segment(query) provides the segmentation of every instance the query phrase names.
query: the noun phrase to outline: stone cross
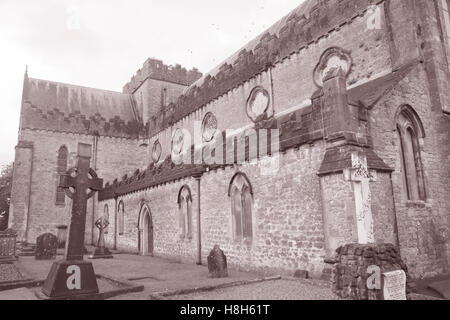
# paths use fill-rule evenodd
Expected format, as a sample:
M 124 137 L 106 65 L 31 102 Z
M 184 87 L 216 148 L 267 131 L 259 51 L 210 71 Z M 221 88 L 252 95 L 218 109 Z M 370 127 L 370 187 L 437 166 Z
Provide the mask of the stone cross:
M 371 207 L 371 201 L 370 182 L 376 181 L 376 171 L 370 171 L 368 168 L 366 156 L 356 153 L 352 153 L 352 168 L 351 168 L 345 172 L 346 180 L 352 182 L 354 191 L 356 212 L 356 222 L 358 241 L 359 244 L 367 244 L 375 242 L 374 233 L 373 219 Z
M 99 237 L 97 245 L 97 247 L 94 252 L 91 256 L 88 257 L 91 259 L 109 259 L 113 258 L 110 251 L 106 248 L 105 243 L 105 235 L 104 230 L 108 227 L 110 223 L 106 217 L 101 217 L 95 222 L 95 226 L 99 229 Z
M 98 294 L 99 290 L 95 274 L 92 263 L 87 261 L 83 261 L 84 239 L 87 208 L 87 200 L 93 196 L 95 192 L 101 189 L 103 184 L 102 179 L 98 179 L 96 173 L 90 167 L 91 149 L 91 145 L 79 143 L 78 146 L 77 167 L 69 170 L 66 175 L 60 176 L 60 181 L 59 186 L 64 188 L 66 195 L 73 200 L 72 207 L 72 213 L 64 259 L 53 264 L 42 289 L 42 293 L 51 298 L 69 298 L 92 294 Z
M 96 174 L 90 167 L 91 149 L 90 145 L 80 143 L 78 146 L 78 163 L 76 168 L 70 169 L 68 173 L 60 176 L 60 180 L 59 187 L 64 188 L 66 195 L 73 200 L 71 222 L 70 221 L 68 240 L 66 247 L 65 259 L 70 260 L 83 260 L 84 239 L 85 231 L 87 204 L 87 200 L 94 196 L 95 192 L 101 190 L 103 184 L 103 180 L 98 178 Z M 75 192 L 71 192 L 70 188 L 73 188 Z
M 104 232 L 105 229 L 109 226 L 109 222 L 105 217 L 101 217 L 95 222 L 95 226 L 99 229 L 99 237 L 98 241 L 97 246 L 101 248 L 105 247 Z

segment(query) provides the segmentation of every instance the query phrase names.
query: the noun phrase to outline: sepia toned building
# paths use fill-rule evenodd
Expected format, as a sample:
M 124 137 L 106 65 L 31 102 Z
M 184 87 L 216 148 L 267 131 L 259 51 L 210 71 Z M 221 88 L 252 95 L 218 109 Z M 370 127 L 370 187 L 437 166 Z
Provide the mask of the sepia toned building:
M 43 232 L 56 232 L 58 225 L 68 225 L 71 201 L 58 186 L 58 175 L 75 165 L 77 143 L 92 144 L 92 167 L 107 183 L 102 191 L 88 203 L 86 237 L 90 243 L 96 241 L 95 220 L 104 215 L 111 221 L 105 238 L 108 246 L 122 251 L 173 258 L 187 263 L 204 263 L 210 250 L 218 243 L 227 256 L 229 265 L 238 269 L 291 274 L 296 270 L 306 270 L 315 277 L 327 276 L 331 268 L 324 262 L 339 246 L 350 243 L 391 243 L 398 246 L 411 275 L 418 278 L 450 272 L 450 145 L 450 19 L 447 0 L 308 0 L 206 75 L 178 66 L 167 66 L 160 60 L 148 59 L 119 93 L 30 78 L 25 74 L 18 143 L 16 151 L 9 224 L 19 233 L 20 240 L 32 243 Z M 173 161 L 178 157 L 191 161 Z

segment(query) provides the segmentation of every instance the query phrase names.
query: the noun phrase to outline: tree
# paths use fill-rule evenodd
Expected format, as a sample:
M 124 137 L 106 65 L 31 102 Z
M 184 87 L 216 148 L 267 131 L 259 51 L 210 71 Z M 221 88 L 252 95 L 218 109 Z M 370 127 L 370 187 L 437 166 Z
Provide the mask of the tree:
M 0 175 L 0 231 L 4 231 L 8 228 L 9 212 L 9 208 L 11 195 L 11 191 L 13 170 L 13 164 L 3 165 Z

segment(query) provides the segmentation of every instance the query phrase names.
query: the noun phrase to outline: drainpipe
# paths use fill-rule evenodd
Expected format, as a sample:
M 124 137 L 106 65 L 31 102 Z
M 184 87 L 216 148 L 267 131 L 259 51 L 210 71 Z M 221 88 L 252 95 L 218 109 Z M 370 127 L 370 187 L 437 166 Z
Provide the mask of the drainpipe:
M 197 182 L 197 188 L 198 192 L 197 201 L 197 265 L 201 265 L 202 264 L 202 260 L 201 249 L 202 249 L 201 242 L 201 210 L 200 206 L 201 202 L 201 194 L 200 190 L 201 180 L 201 175 L 194 176 Z
M 118 220 L 118 198 L 117 196 L 113 199 L 115 199 L 115 220 L 114 243 L 114 250 L 117 250 L 117 244 L 118 228 L 118 224 L 117 226 Z
M 92 198 L 92 215 L 91 236 L 91 243 L 94 247 L 96 245 L 95 240 L 95 222 L 96 202 L 98 192 L 97 194 L 96 192 L 96 196 Z M 93 157 L 92 161 L 93 169 L 96 173 L 97 171 L 97 166 L 98 146 L 98 141 L 99 133 L 95 131 L 93 138 Z

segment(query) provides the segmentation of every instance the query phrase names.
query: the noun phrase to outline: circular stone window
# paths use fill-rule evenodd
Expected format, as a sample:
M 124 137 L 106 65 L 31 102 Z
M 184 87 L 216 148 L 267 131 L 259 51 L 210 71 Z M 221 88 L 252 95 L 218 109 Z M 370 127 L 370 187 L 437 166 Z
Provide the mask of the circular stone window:
M 322 55 L 319 62 L 314 71 L 313 78 L 315 83 L 319 88 L 323 87 L 323 80 L 325 77 L 331 70 L 340 68 L 347 77 L 351 70 L 352 63 L 352 59 L 349 52 L 337 47 L 333 47 L 326 50 Z
M 174 133 L 172 139 L 172 153 L 176 155 L 178 155 L 182 153 L 184 142 L 184 135 L 182 130 L 178 128 Z
M 161 157 L 162 149 L 162 147 L 158 139 L 154 144 L 152 150 L 152 161 L 153 159 L 154 163 L 158 163 Z
M 257 87 L 252 90 L 247 103 L 247 114 L 252 121 L 256 122 L 262 118 L 268 110 L 270 102 L 270 97 L 268 91 L 261 87 Z
M 217 127 L 218 127 L 217 123 L 217 119 L 213 113 L 209 112 L 205 116 L 202 123 L 202 135 L 205 142 L 208 142 L 212 141 L 217 131 Z

